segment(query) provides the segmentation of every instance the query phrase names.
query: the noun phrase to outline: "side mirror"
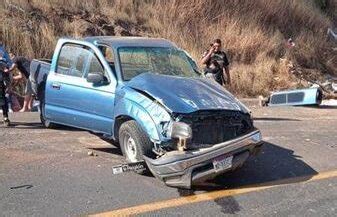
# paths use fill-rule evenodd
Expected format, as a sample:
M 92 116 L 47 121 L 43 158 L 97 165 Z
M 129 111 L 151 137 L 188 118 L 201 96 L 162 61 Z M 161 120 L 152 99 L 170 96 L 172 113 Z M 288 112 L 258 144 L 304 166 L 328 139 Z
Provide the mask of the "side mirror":
M 104 75 L 103 75 L 99 73 L 89 73 L 87 77 L 87 81 L 90 83 L 97 84 L 102 84 L 106 82 L 107 80 Z

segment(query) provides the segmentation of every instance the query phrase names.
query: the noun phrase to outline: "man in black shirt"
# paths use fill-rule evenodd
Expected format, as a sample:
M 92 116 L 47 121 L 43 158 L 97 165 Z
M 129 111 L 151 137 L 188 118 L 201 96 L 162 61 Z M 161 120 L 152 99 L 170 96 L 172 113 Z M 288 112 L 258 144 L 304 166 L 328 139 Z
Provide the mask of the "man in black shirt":
M 26 79 L 25 94 L 24 104 L 22 110 L 21 108 L 20 112 L 24 112 L 29 111 L 31 110 L 33 98 L 32 95 L 33 94 L 31 82 L 29 78 L 30 74 L 30 67 L 31 61 L 24 57 L 19 56 L 17 57 L 12 53 L 10 53 L 11 58 L 14 65 L 10 70 L 14 70 L 14 68 L 17 68 L 19 72 L 19 75 L 13 77 L 13 80 L 16 81 L 22 80 L 24 78 Z
M 211 48 L 204 53 L 201 60 L 201 63 L 206 65 L 205 70 L 206 77 L 208 77 L 212 78 L 221 85 L 230 84 L 229 62 L 227 56 L 225 52 L 221 50 L 221 41 L 220 39 L 216 39 L 212 45 L 211 43 Z

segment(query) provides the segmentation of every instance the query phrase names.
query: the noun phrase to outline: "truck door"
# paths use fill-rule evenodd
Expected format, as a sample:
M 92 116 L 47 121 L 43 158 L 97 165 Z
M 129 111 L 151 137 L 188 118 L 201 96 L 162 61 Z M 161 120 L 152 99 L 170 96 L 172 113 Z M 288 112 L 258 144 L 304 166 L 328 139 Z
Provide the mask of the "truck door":
M 84 42 L 82 43 L 65 43 L 62 47 L 58 59 L 55 70 L 48 75 L 46 90 L 46 103 L 45 112 L 48 119 L 53 122 L 81 128 L 103 133 L 111 134 L 113 123 L 113 113 L 116 84 L 116 80 L 108 65 L 105 61 L 103 56 L 97 48 L 90 44 Z M 85 76 L 92 71 L 96 73 L 101 73 L 107 78 L 107 82 L 101 85 L 95 85 L 86 81 Z

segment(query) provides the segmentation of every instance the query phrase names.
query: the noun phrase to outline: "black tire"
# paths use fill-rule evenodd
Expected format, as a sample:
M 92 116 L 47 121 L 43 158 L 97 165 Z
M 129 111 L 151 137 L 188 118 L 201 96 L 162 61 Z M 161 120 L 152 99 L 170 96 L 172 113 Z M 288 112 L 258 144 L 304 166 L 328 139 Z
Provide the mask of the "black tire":
M 55 128 L 57 125 L 49 121 L 45 116 L 45 105 L 44 101 L 40 101 L 40 120 L 44 127 L 51 129 Z
M 136 162 L 143 161 L 143 155 L 150 157 L 153 157 L 154 153 L 152 152 L 153 144 L 147 135 L 137 123 L 136 121 L 132 120 L 131 120 L 122 124 L 119 130 L 119 143 L 124 157 L 126 158 L 127 162 Z M 131 146 L 135 149 L 135 153 L 130 153 L 131 148 L 130 150 L 129 142 L 133 143 L 132 142 L 132 139 L 134 143 Z M 146 171 L 141 171 L 143 172 L 137 172 L 140 174 L 144 174 L 148 172 Z

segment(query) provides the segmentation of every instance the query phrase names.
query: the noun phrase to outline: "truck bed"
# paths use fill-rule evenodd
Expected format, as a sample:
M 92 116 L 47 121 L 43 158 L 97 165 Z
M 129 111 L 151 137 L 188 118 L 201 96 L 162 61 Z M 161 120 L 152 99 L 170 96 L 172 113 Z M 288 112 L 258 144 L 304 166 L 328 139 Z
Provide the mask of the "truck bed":
M 42 100 L 44 96 L 45 86 L 48 73 L 49 73 L 51 64 L 51 60 L 45 59 L 35 59 L 31 61 L 30 72 L 30 79 L 32 83 L 32 88 L 34 93 L 37 98 L 37 99 Z

